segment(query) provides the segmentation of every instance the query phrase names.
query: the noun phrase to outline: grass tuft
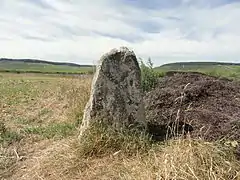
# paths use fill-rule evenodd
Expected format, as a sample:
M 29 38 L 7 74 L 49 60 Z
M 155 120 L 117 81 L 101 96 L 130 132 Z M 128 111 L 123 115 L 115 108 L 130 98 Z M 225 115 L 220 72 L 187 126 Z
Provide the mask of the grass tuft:
M 5 144 L 9 145 L 10 144 L 21 140 L 22 138 L 22 137 L 18 132 L 12 131 L 6 127 L 4 123 L 2 122 L 0 122 L 0 144 Z
M 172 140 L 168 141 L 167 145 L 162 150 L 158 159 L 154 158 L 153 157 L 160 153 L 155 152 L 150 156 L 148 160 L 154 160 L 147 163 L 152 163 L 157 164 L 158 169 L 156 172 L 158 178 L 169 179 L 240 179 L 240 168 L 239 163 L 234 155 L 233 151 L 217 144 L 201 141 L 203 140 L 181 139 L 177 140 Z
M 95 157 L 103 156 L 108 154 L 112 154 L 116 152 L 120 152 L 125 154 L 126 155 L 131 155 L 139 153 L 147 152 L 151 147 L 152 143 L 150 137 L 146 134 L 133 129 L 128 129 L 116 130 L 111 127 L 98 123 L 96 123 L 86 130 L 81 138 L 79 149 L 79 154 L 84 157 Z

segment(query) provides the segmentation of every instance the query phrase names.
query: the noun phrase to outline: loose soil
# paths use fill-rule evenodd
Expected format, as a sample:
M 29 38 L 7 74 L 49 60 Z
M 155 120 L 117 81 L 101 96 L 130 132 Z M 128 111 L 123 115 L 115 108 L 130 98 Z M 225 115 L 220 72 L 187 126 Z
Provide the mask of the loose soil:
M 181 128 L 184 123 L 186 123 L 188 130 L 191 131 L 191 137 L 201 137 L 209 141 L 214 140 L 228 139 L 229 140 L 240 141 L 240 82 L 208 76 L 200 73 L 188 72 L 169 72 L 166 76 L 160 79 L 156 88 L 146 94 L 144 100 L 147 120 L 149 124 L 150 131 L 154 131 L 155 135 L 161 137 L 166 136 L 167 131 L 165 127 L 176 122 L 179 122 Z M 157 127 L 161 129 L 161 132 L 157 131 Z

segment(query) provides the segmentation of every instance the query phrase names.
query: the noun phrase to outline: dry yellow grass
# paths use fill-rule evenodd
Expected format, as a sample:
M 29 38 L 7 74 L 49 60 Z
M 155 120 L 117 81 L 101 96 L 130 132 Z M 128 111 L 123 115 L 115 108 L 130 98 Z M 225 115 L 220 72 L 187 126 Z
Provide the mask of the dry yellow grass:
M 22 161 L 33 157 L 42 143 L 45 142 L 46 145 L 42 147 L 43 149 L 48 147 L 52 142 L 70 135 L 77 133 L 77 126 L 81 118 L 83 109 L 89 96 L 91 80 L 91 77 L 84 77 L 58 76 L 50 75 L 52 76 L 40 75 L 10 74 L 1 74 L 0 81 L 0 164 L 0 176 L 8 176 L 16 168 L 16 164 L 21 164 Z M 59 137 L 58 139 L 50 140 L 55 137 Z M 19 161 L 19 156 L 22 159 Z
M 0 91 L 1 92 L 0 105 L 1 109 L 0 114 L 3 119 L 6 123 L 12 123 L 12 126 L 17 125 L 17 120 L 22 126 L 22 122 L 29 123 L 47 123 L 67 121 L 75 121 L 71 116 L 76 114 L 76 111 L 82 112 L 86 102 L 89 95 L 90 89 L 91 78 L 82 77 L 74 78 L 69 77 L 41 76 L 35 76 L 13 75 L 13 77 L 9 76 L 0 79 L 1 86 Z
M 48 179 L 52 180 L 63 179 L 82 179 L 86 180 L 99 179 L 119 179 L 142 180 L 148 179 L 151 180 L 155 179 L 174 180 L 172 179 L 183 180 L 213 180 L 217 179 L 226 180 L 240 180 L 240 165 L 233 155 L 231 151 L 218 146 L 213 143 L 208 143 L 200 140 L 182 139 L 168 141 L 165 145 L 153 145 L 148 151 L 136 152 L 130 155 L 120 151 L 105 151 L 109 153 L 99 157 L 95 156 L 83 157 L 81 154 L 82 148 L 81 144 L 75 139 L 67 141 L 63 142 L 48 151 L 44 151 L 37 159 L 38 159 L 33 166 L 24 173 L 20 171 L 13 178 L 22 179 Z

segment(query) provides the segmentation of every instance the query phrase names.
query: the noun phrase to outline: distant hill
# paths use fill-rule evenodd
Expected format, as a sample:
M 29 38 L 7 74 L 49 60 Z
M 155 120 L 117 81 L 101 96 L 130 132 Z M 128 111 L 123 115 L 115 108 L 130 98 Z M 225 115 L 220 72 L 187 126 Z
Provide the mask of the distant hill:
M 177 68 L 182 68 L 183 66 L 188 67 L 192 67 L 207 66 L 240 66 L 240 63 L 232 63 L 216 62 L 178 62 L 174 63 L 168 63 L 161 66 L 155 68 L 162 68 L 166 67 Z
M 7 62 L 17 62 L 32 63 L 41 63 L 45 64 L 58 65 L 73 66 L 78 67 L 92 67 L 92 65 L 81 65 L 74 63 L 58 62 L 47 61 L 43 60 L 31 59 L 14 59 L 4 58 L 0 58 L 0 63 L 1 61 L 4 62 L 2 61 Z
M 42 60 L 30 59 L 16 59 L 0 58 L 0 72 L 12 72 L 23 73 L 21 72 L 28 73 L 50 73 L 69 74 L 76 74 L 91 73 L 95 70 L 94 69 L 95 66 L 91 65 L 81 65 L 74 63 L 58 62 L 54 62 Z

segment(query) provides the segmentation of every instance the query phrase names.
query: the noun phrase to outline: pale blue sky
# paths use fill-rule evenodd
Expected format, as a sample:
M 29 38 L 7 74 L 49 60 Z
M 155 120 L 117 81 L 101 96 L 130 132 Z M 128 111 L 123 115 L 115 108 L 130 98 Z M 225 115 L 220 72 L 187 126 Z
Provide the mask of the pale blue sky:
M 0 57 L 17 58 L 33 58 L 47 60 L 73 62 L 81 64 L 89 64 L 96 63 L 102 54 L 113 48 L 117 48 L 121 46 L 126 46 L 134 50 L 137 56 L 145 59 L 151 57 L 155 65 L 160 65 L 164 63 L 182 61 L 211 61 L 240 62 L 240 0 L 132 0 L 99 0 L 95 1 L 83 0 L 0 0 Z

